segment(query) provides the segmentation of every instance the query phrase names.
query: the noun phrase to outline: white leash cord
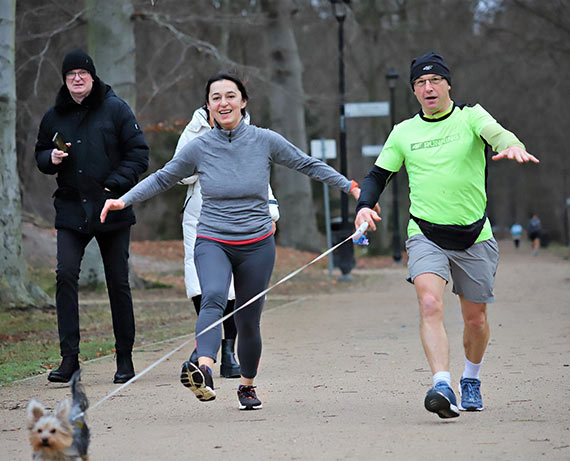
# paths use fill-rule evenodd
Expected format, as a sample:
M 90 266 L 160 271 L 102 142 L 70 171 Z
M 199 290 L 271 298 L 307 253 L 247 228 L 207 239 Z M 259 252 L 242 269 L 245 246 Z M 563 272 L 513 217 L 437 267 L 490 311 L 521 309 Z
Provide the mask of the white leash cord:
M 251 304 L 271 290 L 293 277 L 314 263 L 326 256 L 351 239 L 355 241 L 359 239 L 367 229 L 368 225 L 369 224 L 365 223 L 360 226 L 358 230 L 344 240 L 326 251 L 308 263 L 288 275 L 265 290 L 261 292 L 239 307 L 234 309 L 233 311 L 207 327 L 198 334 L 197 333 L 196 338 L 216 327 L 235 314 L 235 313 Z
M 232 316 L 237 312 L 251 304 L 271 290 L 293 277 L 311 265 L 329 254 L 351 239 L 356 242 L 361 238 L 369 225 L 365 222 L 351 235 L 344 240 L 329 249 L 308 263 L 288 275 L 252 298 L 248 301 L 225 316 L 208 326 L 193 338 L 186 341 L 139 373 L 83 412 L 76 416 L 74 420 L 84 415 L 89 411 L 94 409 L 129 385 L 134 382 L 187 345 L 203 334 L 219 325 Z

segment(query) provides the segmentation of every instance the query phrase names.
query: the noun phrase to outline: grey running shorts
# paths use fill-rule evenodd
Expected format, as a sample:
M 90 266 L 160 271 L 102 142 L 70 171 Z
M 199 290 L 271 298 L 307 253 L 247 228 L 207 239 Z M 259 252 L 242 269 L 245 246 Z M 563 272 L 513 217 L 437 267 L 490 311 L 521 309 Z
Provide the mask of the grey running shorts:
M 479 303 L 490 303 L 494 302 L 493 286 L 499 258 L 497 241 L 493 238 L 475 244 L 465 250 L 447 250 L 440 247 L 422 234 L 418 234 L 409 238 L 406 242 L 406 249 L 408 256 L 408 265 L 409 273 L 406 279 L 412 283 L 417 276 L 426 273 L 434 273 L 449 282 L 450 274 L 453 281 L 453 293 L 460 295 L 469 301 Z

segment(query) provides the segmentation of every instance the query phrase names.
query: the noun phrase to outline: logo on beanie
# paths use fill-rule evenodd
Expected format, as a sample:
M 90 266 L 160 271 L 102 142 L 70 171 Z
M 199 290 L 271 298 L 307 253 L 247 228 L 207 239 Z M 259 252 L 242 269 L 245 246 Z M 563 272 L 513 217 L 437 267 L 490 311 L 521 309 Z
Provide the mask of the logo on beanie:
M 424 66 L 422 70 L 427 71 L 427 70 L 431 70 L 433 67 L 433 65 L 428 65 Z

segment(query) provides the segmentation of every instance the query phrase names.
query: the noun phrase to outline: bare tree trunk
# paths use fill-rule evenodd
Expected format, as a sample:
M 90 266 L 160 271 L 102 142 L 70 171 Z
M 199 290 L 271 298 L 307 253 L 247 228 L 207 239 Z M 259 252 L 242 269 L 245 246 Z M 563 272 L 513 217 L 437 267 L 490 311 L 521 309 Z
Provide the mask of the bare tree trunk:
M 133 112 L 136 112 L 136 100 L 135 43 L 133 18 L 134 10 L 130 0 L 108 1 L 87 0 L 88 34 L 88 45 L 90 54 L 94 61 L 99 75 L 101 79 L 112 86 L 117 95 L 128 103 Z
M 16 96 L 15 73 L 15 21 L 16 15 L 15 0 L 5 0 L 0 3 L 0 72 L 0 200 L 2 207 L 0 218 L 0 305 L 17 306 L 36 306 L 53 304 L 43 291 L 28 280 L 27 271 L 22 249 L 22 238 L 20 186 L 17 170 L 16 141 Z
M 136 87 L 135 46 L 133 16 L 134 10 L 131 0 L 104 2 L 93 0 L 87 0 L 88 34 L 88 41 L 89 53 L 93 59 L 99 76 L 105 83 L 109 84 L 120 98 L 125 100 L 135 113 L 136 101 Z M 104 268 L 97 242 L 93 239 L 86 248 L 81 271 L 80 286 L 92 287 L 105 283 Z M 144 288 L 144 283 L 129 264 L 129 275 L 131 286 L 135 288 Z
M 271 127 L 303 150 L 307 151 L 304 109 L 305 94 L 302 83 L 302 66 L 291 22 L 294 6 L 291 0 L 265 0 L 261 2 L 263 12 L 270 19 L 267 30 L 268 58 L 272 85 L 269 98 L 271 121 Z M 314 237 L 318 235 L 313 204 L 310 179 L 299 173 L 277 165 L 272 173 L 272 182 L 279 202 L 281 218 L 279 222 L 279 243 L 284 246 L 313 251 L 322 249 Z
M 219 49 L 220 53 L 224 56 L 229 56 L 229 48 L 231 32 L 232 31 L 228 28 L 223 27 L 220 33 L 220 40 Z M 230 10 L 230 0 L 222 0 L 222 11 L 226 12 Z

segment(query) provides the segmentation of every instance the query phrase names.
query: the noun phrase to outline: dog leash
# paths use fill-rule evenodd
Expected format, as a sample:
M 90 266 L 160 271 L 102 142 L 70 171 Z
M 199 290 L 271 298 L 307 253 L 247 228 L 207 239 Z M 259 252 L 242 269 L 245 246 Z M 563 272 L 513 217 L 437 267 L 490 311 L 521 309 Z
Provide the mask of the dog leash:
M 345 243 L 352 239 L 354 243 L 365 245 L 369 242 L 365 239 L 364 234 L 368 227 L 368 223 L 365 222 L 351 235 L 344 240 L 329 249 L 308 263 L 288 275 L 265 290 L 261 292 L 239 307 L 235 309 L 230 313 L 208 326 L 195 336 L 195 339 L 207 332 L 219 325 L 232 316 L 237 312 L 251 304 L 271 290 L 276 287 L 297 275 L 299 273 L 314 263 L 323 258 Z
M 292 278 L 308 267 L 326 256 L 350 240 L 357 244 L 363 245 L 367 245 L 368 241 L 364 234 L 368 227 L 368 223 L 364 222 L 356 231 L 344 240 L 329 249 L 308 263 L 283 278 L 274 284 L 258 294 L 242 305 L 210 325 L 192 338 L 186 341 L 156 361 L 141 372 L 104 397 L 84 411 L 74 417 L 73 420 L 77 425 L 77 419 L 84 416 L 88 412 L 96 408 L 128 386 L 133 383 L 180 350 L 200 336 L 219 325 L 239 311 L 251 304 L 266 294 L 274 288 Z

